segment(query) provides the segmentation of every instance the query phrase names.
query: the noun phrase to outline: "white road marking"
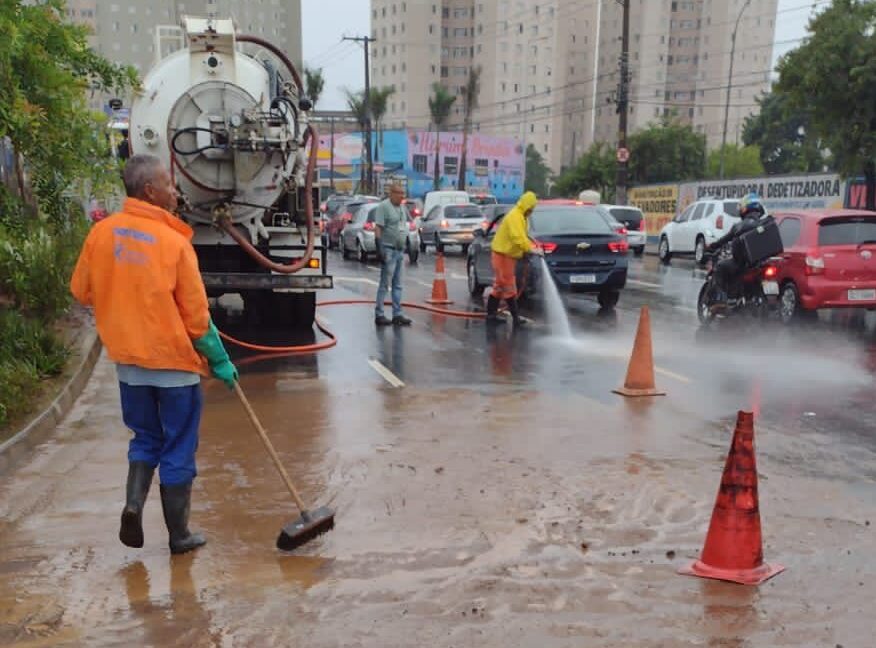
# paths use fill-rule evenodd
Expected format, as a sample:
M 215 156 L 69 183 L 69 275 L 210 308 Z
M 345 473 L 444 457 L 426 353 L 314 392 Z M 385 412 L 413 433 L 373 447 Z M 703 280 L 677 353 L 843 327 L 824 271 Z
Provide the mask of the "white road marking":
M 368 364 L 394 388 L 400 388 L 405 386 L 405 383 L 401 380 L 384 365 L 376 359 L 369 359 Z
M 427 288 L 432 288 L 433 284 L 425 282 L 415 279 L 411 281 Z
M 457 280 L 467 281 L 468 277 L 464 275 L 461 275 L 457 273 L 450 273 L 450 278 Z
M 634 279 L 627 279 L 627 283 L 634 285 L 652 288 L 662 288 L 662 285 L 654 283 L 642 281 Z
M 335 277 L 335 281 L 354 283 L 363 283 L 375 286 L 380 284 L 376 281 L 368 278 L 356 277 Z
M 682 375 L 663 369 L 659 367 L 655 367 L 655 372 L 667 377 L 678 381 L 685 384 L 689 384 L 691 381 L 690 379 Z

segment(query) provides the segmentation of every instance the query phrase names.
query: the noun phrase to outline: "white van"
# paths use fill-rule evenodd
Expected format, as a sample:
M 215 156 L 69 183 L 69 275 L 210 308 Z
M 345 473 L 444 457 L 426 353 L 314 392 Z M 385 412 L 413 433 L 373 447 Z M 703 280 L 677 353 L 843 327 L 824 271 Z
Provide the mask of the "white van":
M 425 197 L 423 209 L 423 217 L 426 217 L 434 207 L 448 205 L 458 205 L 471 204 L 471 200 L 469 194 L 465 191 L 449 190 L 443 191 L 432 191 L 427 193 Z

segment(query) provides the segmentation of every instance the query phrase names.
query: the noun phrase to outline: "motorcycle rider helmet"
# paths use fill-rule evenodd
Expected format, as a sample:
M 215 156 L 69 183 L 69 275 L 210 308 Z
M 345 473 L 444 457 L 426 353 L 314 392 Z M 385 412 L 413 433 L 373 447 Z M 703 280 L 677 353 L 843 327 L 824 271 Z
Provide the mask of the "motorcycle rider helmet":
M 759 196 L 755 193 L 749 193 L 740 201 L 739 208 L 739 215 L 743 218 L 757 218 L 764 215 L 766 211 Z

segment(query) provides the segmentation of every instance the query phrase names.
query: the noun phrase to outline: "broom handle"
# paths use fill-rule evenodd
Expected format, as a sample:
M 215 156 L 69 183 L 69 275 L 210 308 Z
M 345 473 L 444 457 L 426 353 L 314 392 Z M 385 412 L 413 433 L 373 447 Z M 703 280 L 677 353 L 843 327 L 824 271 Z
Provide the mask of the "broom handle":
M 236 393 L 239 398 L 260 438 L 274 463 L 284 482 L 302 514 L 306 513 L 307 509 L 280 460 L 273 445 L 267 435 L 266 431 L 261 424 L 238 382 L 234 382 L 234 388 Z

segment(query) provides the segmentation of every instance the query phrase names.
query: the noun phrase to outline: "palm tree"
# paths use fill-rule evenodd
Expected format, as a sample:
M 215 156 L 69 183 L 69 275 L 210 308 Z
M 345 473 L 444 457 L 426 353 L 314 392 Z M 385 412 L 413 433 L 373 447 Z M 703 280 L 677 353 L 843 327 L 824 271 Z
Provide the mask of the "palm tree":
M 464 190 L 466 185 L 467 149 L 468 136 L 471 130 L 472 113 L 477 109 L 480 87 L 480 83 L 481 67 L 470 68 L 467 83 L 463 91 L 463 97 L 465 102 L 464 109 L 464 120 L 463 141 L 460 165 L 459 170 L 458 189 Z
M 428 100 L 429 107 L 432 121 L 435 127 L 436 137 L 434 169 L 434 190 L 440 189 L 440 170 L 439 165 L 440 143 L 440 130 L 445 125 L 450 113 L 451 107 L 457 98 L 437 82 L 432 85 L 433 94 Z
M 363 133 L 362 140 L 363 144 L 360 162 L 360 190 L 363 190 L 365 186 L 365 141 L 364 134 L 368 121 L 368 109 L 364 91 L 354 92 L 347 89 L 345 92 L 348 107 L 355 117 Z
M 322 68 L 313 69 L 309 68 L 305 68 L 305 95 L 311 100 L 314 109 L 324 89 L 325 83 L 325 79 L 322 73 Z
M 383 140 L 383 118 L 386 114 L 389 98 L 395 91 L 395 86 L 386 86 L 381 88 L 372 89 L 370 94 L 371 114 L 378 132 L 377 143 L 375 147 L 375 160 L 379 161 L 380 157 L 379 151 Z

